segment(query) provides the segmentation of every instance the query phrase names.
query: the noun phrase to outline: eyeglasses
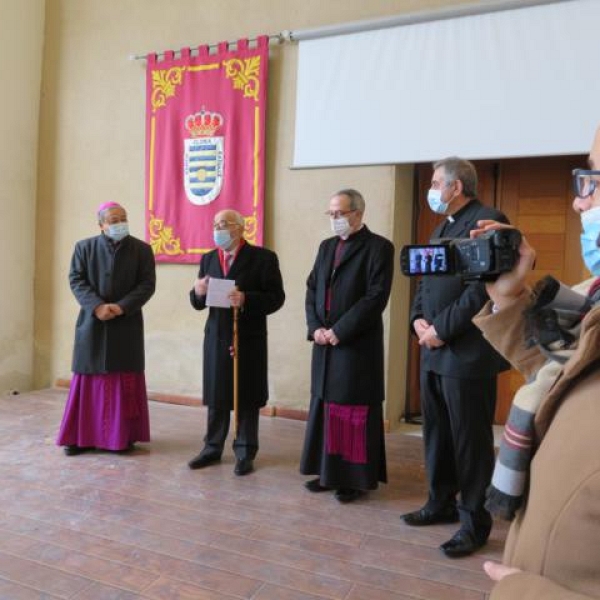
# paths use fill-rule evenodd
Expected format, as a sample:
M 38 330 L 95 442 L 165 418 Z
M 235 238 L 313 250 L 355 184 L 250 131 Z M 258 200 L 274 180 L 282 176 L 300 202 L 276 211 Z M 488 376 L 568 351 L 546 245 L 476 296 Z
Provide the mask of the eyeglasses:
M 574 194 L 580 198 L 587 198 L 593 194 L 600 185 L 600 170 L 594 170 L 576 169 L 572 171 L 572 181 Z
M 213 229 L 216 230 L 223 230 L 237 225 L 237 223 L 235 222 L 221 221 L 218 222 L 213 224 Z
M 351 209 L 344 211 L 340 210 L 334 211 L 329 210 L 324 213 L 328 217 L 336 219 L 356 211 L 358 209 Z

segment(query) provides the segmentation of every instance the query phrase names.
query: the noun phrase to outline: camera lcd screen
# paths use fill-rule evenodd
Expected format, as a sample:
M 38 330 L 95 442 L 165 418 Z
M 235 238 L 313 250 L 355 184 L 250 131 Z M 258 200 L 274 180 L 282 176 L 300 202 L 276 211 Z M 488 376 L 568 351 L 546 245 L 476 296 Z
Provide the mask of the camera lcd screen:
M 451 272 L 449 261 L 449 247 L 446 245 L 419 245 L 417 246 L 406 246 L 402 248 L 401 257 L 401 262 L 402 272 L 406 275 L 426 275 L 447 274 Z

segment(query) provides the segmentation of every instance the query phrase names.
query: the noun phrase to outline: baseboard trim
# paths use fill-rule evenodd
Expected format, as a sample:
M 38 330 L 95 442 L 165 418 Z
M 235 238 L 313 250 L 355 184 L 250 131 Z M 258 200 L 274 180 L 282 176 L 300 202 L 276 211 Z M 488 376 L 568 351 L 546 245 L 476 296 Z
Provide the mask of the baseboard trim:
M 202 399 L 197 396 L 178 395 L 174 394 L 155 392 L 148 390 L 148 396 L 149 400 L 163 403 L 187 406 L 203 406 Z M 295 420 L 304 421 L 308 421 L 308 411 L 303 409 L 296 409 L 273 405 L 267 405 L 260 410 L 261 416 L 277 417 Z M 70 380 L 58 378 L 55 382 L 55 387 L 68 389 L 70 385 Z M 389 420 L 384 420 L 384 430 L 387 434 L 390 430 L 390 424 Z
M 148 390 L 148 400 L 164 403 L 188 406 L 203 406 L 202 400 L 200 397 L 171 394 L 155 392 Z
M 274 413 L 274 416 L 293 420 L 308 421 L 308 410 L 288 408 L 275 405 L 271 407 Z
M 148 399 L 152 401 L 170 404 L 189 406 L 203 406 L 202 398 L 198 396 L 178 395 L 176 394 L 157 392 L 148 389 Z M 274 405 L 268 405 L 260 409 L 261 416 L 278 417 L 307 421 L 308 411 L 295 409 L 290 409 L 283 407 L 277 407 Z M 55 387 L 68 389 L 70 386 L 70 379 L 59 378 L 55 380 Z

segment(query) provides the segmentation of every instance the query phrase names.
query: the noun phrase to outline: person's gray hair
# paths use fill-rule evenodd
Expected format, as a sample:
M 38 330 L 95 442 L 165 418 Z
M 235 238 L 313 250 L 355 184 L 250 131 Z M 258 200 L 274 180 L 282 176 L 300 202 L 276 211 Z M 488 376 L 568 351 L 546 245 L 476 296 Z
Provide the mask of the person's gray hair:
M 235 222 L 243 228 L 245 228 L 245 220 L 241 213 L 235 210 L 231 209 L 232 214 L 233 213 L 235 220 Z
M 354 189 L 348 188 L 350 189 L 343 189 L 336 192 L 333 196 L 344 195 L 348 197 L 350 201 L 350 210 L 356 210 L 362 213 L 366 212 L 365 211 L 365 201 L 361 193 Z
M 448 184 L 454 181 L 461 181 L 463 186 L 463 193 L 466 198 L 475 198 L 477 194 L 478 179 L 476 170 L 473 164 L 468 160 L 457 157 L 449 157 L 433 163 L 433 169 L 443 168 L 445 183 Z
M 124 208 L 120 205 L 116 204 L 107 207 L 99 211 L 98 210 L 97 217 L 99 225 L 102 225 L 105 221 L 106 216 L 108 212 L 108 211 L 113 210 L 116 208 Z

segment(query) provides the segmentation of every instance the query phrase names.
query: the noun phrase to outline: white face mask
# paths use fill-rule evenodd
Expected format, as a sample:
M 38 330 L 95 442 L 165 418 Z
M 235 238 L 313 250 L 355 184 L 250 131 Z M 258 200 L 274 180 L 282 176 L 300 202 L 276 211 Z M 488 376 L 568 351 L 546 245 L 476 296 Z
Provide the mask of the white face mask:
M 427 200 L 429 205 L 432 211 L 439 214 L 445 214 L 448 208 L 449 204 L 444 202 L 441 200 L 442 194 L 441 190 L 437 189 L 431 189 L 428 191 Z
M 348 237 L 351 232 L 351 227 L 349 222 L 346 217 L 341 217 L 337 218 L 330 218 L 332 232 L 336 235 L 343 238 Z
M 213 234 L 213 238 L 216 246 L 224 250 L 228 249 L 232 242 L 232 238 L 230 232 L 226 228 L 221 230 L 214 230 Z
M 600 276 L 600 205 L 581 213 L 581 219 L 583 232 L 580 237 L 582 252 L 582 257 L 589 271 L 596 276 Z
M 129 228 L 127 222 L 118 222 L 120 223 L 109 224 L 105 232 L 107 236 L 115 241 L 120 241 L 128 235 L 129 235 Z

